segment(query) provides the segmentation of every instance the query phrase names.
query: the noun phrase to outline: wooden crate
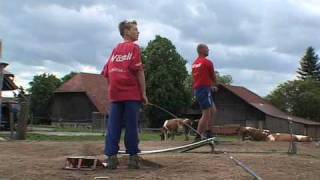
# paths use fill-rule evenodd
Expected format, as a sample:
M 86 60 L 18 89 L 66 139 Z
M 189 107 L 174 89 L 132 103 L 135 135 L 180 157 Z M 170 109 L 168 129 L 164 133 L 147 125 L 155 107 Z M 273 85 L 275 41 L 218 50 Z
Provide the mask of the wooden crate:
M 64 169 L 71 170 L 95 170 L 95 169 L 100 163 L 99 159 L 97 157 L 91 156 L 73 156 L 71 157 L 67 157 L 66 162 Z

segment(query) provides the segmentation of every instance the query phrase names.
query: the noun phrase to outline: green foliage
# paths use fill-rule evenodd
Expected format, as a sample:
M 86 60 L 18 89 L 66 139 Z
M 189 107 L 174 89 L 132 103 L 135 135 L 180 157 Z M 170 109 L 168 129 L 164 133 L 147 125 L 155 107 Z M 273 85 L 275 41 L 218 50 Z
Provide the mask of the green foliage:
M 273 104 L 282 110 L 287 112 L 293 115 L 302 117 L 316 121 L 320 121 L 320 67 L 318 55 L 316 55 L 312 47 L 308 47 L 304 56 L 300 62 L 300 67 L 297 72 L 299 80 L 289 81 L 279 85 L 276 89 L 267 96 L 267 99 Z
M 62 84 L 66 82 L 76 75 L 80 73 L 76 72 L 72 72 L 74 71 L 71 72 L 63 77 L 61 78 Z
M 220 73 L 218 72 L 216 72 L 217 82 L 219 84 L 224 84 L 229 85 L 233 83 L 233 80 L 231 75 L 220 75 Z
M 312 79 L 305 80 L 299 80 L 289 81 L 279 85 L 271 94 L 267 96 L 267 99 L 273 104 L 279 108 L 293 115 L 302 117 L 316 121 L 320 121 L 320 113 L 319 109 L 320 105 L 320 82 Z
M 184 83 L 184 87 L 186 91 L 188 97 L 193 97 L 193 91 L 192 87 L 193 83 L 193 78 L 191 74 L 188 74 L 186 78 L 183 83 Z
M 157 36 L 154 40 L 149 42 L 147 47 L 143 50 L 143 61 L 145 65 L 146 82 L 147 90 L 147 94 L 150 102 L 161 106 L 165 108 L 173 113 L 176 113 L 183 108 L 189 106 L 191 101 L 190 90 L 186 89 L 186 87 L 190 80 L 186 80 L 188 74 L 185 66 L 186 62 L 177 52 L 175 47 L 169 39 Z M 165 119 L 172 118 L 171 116 L 160 110 L 153 107 L 147 107 L 146 112 L 146 117 L 148 120 L 150 127 L 158 127 L 162 124 Z
M 49 123 L 47 119 L 48 119 L 48 108 L 49 102 L 53 95 L 53 93 L 61 84 L 61 80 L 59 79 L 55 76 L 51 74 L 43 73 L 44 74 L 33 76 L 33 81 L 29 83 L 30 87 L 28 90 L 31 95 L 31 101 L 30 108 L 34 118 L 34 123 Z
M 308 47 L 305 54 L 301 60 L 300 63 L 300 67 L 297 72 L 299 74 L 299 78 L 302 80 L 311 79 L 320 81 L 320 67 L 318 55 L 316 55 L 313 48 L 312 47 Z

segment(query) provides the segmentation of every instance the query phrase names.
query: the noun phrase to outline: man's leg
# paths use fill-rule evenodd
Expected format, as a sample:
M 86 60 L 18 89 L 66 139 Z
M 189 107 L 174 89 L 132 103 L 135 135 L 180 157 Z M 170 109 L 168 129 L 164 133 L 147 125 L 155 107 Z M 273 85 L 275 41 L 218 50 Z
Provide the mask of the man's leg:
M 138 147 L 139 140 L 138 133 L 138 128 L 139 110 L 141 106 L 141 102 L 136 101 L 132 101 L 130 102 L 126 102 L 125 106 L 124 117 L 124 118 L 126 122 L 125 141 L 126 152 L 130 155 L 129 160 L 128 167 L 134 169 L 138 169 L 139 167 L 139 158 L 137 155 L 140 151 Z
M 207 137 L 208 129 L 209 129 L 208 127 L 212 125 L 211 120 L 212 122 L 212 107 L 214 106 L 213 102 L 212 95 L 210 88 L 201 88 L 197 90 L 196 91 L 196 97 L 201 109 L 202 109 L 202 116 L 200 120 L 199 121 L 197 131 L 203 136 L 200 138 Z
M 121 103 L 112 103 L 111 106 L 108 122 L 108 127 L 105 145 L 105 153 L 108 157 L 108 168 L 111 169 L 116 169 L 118 164 L 118 161 L 116 156 L 118 152 L 119 148 L 119 143 L 121 135 L 121 125 L 123 110 L 123 104 Z
M 210 121 L 210 108 L 209 108 L 202 110 L 202 116 L 198 123 L 198 127 L 197 130 L 199 133 L 200 134 L 205 137 L 205 134 L 207 130 L 209 119 Z
M 214 104 L 210 109 L 210 117 L 208 123 L 206 136 L 207 138 L 211 138 L 212 136 L 212 128 L 214 121 L 214 117 L 216 110 L 216 108 Z

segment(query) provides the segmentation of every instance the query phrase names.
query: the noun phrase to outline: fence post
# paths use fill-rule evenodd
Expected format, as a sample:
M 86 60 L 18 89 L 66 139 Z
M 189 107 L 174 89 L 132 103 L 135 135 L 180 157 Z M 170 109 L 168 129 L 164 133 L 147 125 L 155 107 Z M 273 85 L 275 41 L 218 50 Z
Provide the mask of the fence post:
M 24 98 L 20 98 L 20 107 L 21 105 L 20 111 L 18 123 L 17 134 L 16 139 L 19 140 L 25 140 L 26 138 L 27 125 L 29 110 L 29 105 L 28 100 Z
M 10 138 L 13 139 L 14 137 L 14 132 L 15 126 L 14 122 L 13 111 L 12 104 L 9 104 L 8 107 L 9 111 L 9 115 L 10 129 Z

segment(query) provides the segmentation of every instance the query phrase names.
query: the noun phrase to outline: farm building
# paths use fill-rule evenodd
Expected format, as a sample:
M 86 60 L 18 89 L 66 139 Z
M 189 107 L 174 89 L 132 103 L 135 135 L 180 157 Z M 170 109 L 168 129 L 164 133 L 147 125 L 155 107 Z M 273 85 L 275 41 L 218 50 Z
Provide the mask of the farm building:
M 50 119 L 52 124 L 78 126 L 90 126 L 94 125 L 101 126 L 105 126 L 100 124 L 104 122 L 104 117 L 106 116 L 108 107 L 107 106 L 107 81 L 102 75 L 85 73 L 79 73 L 58 88 L 54 93 L 53 98 L 50 104 Z
M 4 77 L 2 78 L 4 78 L 3 81 L 2 91 L 10 91 L 14 90 L 18 88 L 15 84 L 13 80 L 14 78 L 14 74 L 11 73 L 5 70 L 3 70 Z
M 3 129 L 8 130 L 10 127 L 10 114 L 11 110 L 16 109 L 15 107 L 17 106 L 17 100 L 14 99 L 16 98 L 6 98 L 2 97 L 1 110 L 2 108 L 1 114 L 2 112 L 1 118 L 2 118 L 0 126 L 0 129 Z M 16 84 L 14 82 L 14 75 L 11 73 L 5 70 L 3 70 L 3 82 L 2 91 L 12 91 L 17 89 L 18 88 Z
M 313 121 L 302 118 L 289 115 L 275 107 L 271 104 L 262 98 L 251 91 L 243 87 L 238 86 L 224 85 L 218 85 L 219 91 L 214 94 L 214 100 L 218 110 L 214 123 L 215 127 L 222 126 L 230 125 L 241 126 L 248 126 L 258 128 L 269 129 L 273 133 L 279 132 L 288 133 L 289 131 L 289 120 L 292 120 L 293 133 L 298 134 L 307 135 L 316 138 L 320 138 L 320 122 Z M 195 117 L 200 117 L 201 111 L 200 113 L 199 109 L 194 108 L 187 111 L 187 115 Z

